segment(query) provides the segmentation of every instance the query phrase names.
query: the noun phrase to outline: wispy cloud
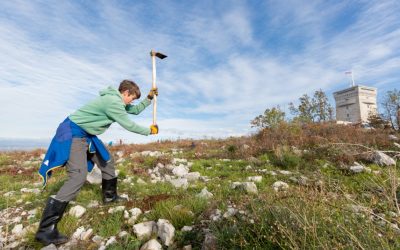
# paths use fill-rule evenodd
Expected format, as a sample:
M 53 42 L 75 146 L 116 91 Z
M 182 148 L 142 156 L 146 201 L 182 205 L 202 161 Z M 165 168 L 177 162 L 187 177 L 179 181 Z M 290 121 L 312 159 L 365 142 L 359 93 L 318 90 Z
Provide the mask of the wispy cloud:
M 400 62 L 400 8 L 397 1 L 386 0 L 377 2 L 269 1 L 254 3 L 238 1 L 234 3 L 223 1 L 216 4 L 210 1 L 176 3 L 151 1 L 145 3 L 132 3 L 101 1 L 95 3 L 75 2 L 7 1 L 0 3 L 0 110 L 2 116 L 2 127 L 0 137 L 51 137 L 56 127 L 66 116 L 97 95 L 99 90 L 109 85 L 117 86 L 121 79 L 130 78 L 138 82 L 144 93 L 151 87 L 151 67 L 149 50 L 153 48 L 161 50 L 169 56 L 166 60 L 157 62 L 160 93 L 158 117 L 161 133 L 158 137 L 146 137 L 130 134 L 115 125 L 102 137 L 106 140 L 121 137 L 138 142 L 163 138 L 229 136 L 251 132 L 249 121 L 268 107 L 275 105 L 284 106 L 305 93 L 310 93 L 320 88 L 330 93 L 346 86 L 350 82 L 342 72 L 350 69 L 354 71 L 357 82 L 379 87 L 380 93 L 398 86 Z M 151 124 L 151 109 L 132 119 L 136 122 L 146 126 Z

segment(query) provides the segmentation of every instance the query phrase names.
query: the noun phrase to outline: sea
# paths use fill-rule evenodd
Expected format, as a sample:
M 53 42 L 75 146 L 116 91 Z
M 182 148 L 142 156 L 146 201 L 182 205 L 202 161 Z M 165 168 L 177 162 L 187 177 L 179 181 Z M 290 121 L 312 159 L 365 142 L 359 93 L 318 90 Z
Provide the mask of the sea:
M 0 152 L 9 151 L 31 151 L 37 149 L 47 149 L 50 143 L 51 139 L 16 139 L 0 138 Z

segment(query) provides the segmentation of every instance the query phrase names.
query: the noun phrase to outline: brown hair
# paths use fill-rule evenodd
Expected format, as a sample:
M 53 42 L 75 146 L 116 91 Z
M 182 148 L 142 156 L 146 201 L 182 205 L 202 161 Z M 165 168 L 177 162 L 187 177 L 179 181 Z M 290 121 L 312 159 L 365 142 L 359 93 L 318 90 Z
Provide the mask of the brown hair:
M 120 84 L 118 89 L 120 93 L 122 93 L 127 90 L 128 90 L 129 94 L 134 95 L 137 97 L 135 98 L 140 98 L 141 94 L 140 90 L 137 84 L 134 82 L 130 80 L 123 80 Z

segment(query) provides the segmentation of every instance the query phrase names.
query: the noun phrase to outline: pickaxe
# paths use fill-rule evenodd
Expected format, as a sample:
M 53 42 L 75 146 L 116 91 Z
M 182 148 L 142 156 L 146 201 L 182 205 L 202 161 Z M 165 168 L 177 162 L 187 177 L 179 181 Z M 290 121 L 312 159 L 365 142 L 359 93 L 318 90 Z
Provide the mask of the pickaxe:
M 166 58 L 167 56 L 159 52 L 157 52 L 153 50 L 151 50 L 150 53 L 152 60 L 152 88 L 156 88 L 156 61 L 155 57 L 162 59 Z M 154 95 L 153 110 L 153 125 L 156 125 L 156 121 L 157 103 L 157 97 L 158 96 Z

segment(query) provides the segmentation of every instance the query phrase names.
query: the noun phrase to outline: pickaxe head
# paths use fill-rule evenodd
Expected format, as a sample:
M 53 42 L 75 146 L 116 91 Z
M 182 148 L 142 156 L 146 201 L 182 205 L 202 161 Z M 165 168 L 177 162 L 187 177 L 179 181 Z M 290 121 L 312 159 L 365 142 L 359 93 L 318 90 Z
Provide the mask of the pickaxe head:
M 161 59 L 163 59 L 167 57 L 167 56 L 159 52 L 158 52 L 151 50 L 150 54 L 151 56 L 155 56 Z

